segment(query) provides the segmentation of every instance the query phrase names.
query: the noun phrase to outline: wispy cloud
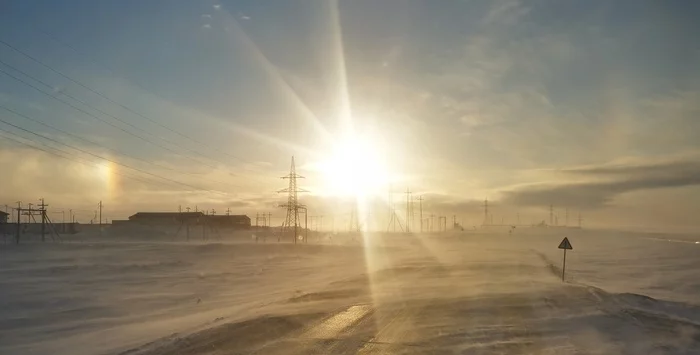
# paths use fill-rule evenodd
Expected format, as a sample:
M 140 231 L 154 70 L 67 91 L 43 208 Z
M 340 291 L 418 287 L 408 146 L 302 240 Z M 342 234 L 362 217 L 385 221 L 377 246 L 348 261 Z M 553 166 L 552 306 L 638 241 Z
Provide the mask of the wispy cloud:
M 209 14 L 202 14 L 201 17 L 203 18 L 207 18 L 211 19 L 213 17 Z
M 210 29 L 213 27 L 209 24 L 205 24 L 201 26 L 203 27 L 202 28 L 206 29 Z
M 504 200 L 509 203 L 524 206 L 538 206 L 543 207 L 551 204 L 585 208 L 598 208 L 611 204 L 618 195 L 630 192 L 646 190 L 700 185 L 700 156 L 695 155 L 681 159 L 675 159 L 637 163 L 610 164 L 563 169 L 557 172 L 565 175 L 562 183 L 536 184 L 517 188 L 504 193 Z M 567 183 L 566 175 L 578 182 L 572 183 Z

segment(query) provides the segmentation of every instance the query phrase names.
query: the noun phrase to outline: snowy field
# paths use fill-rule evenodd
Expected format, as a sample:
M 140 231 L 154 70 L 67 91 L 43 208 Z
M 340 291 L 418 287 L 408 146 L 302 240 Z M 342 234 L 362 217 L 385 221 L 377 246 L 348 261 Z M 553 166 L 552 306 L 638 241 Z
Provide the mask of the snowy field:
M 512 235 L 499 231 L 428 235 L 371 235 L 363 242 L 361 237 L 311 238 L 309 244 L 255 243 L 248 233 L 235 239 L 184 242 L 138 235 L 78 235 L 58 243 L 0 244 L 0 354 L 380 354 L 700 354 L 700 240 L 698 236 L 599 231 L 519 229 Z M 561 283 L 562 252 L 555 247 L 567 235 L 575 249 L 567 253 L 567 283 Z

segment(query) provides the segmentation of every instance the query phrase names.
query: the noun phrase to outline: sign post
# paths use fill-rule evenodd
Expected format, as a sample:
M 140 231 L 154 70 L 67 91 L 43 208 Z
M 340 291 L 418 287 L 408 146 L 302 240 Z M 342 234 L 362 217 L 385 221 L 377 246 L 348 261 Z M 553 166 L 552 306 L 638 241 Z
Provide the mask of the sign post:
M 561 242 L 558 247 L 559 249 L 563 249 L 564 251 L 563 263 L 562 272 L 562 282 L 566 281 L 565 280 L 565 276 L 566 258 L 566 251 L 569 250 L 573 250 L 573 248 L 567 237 L 565 237 Z

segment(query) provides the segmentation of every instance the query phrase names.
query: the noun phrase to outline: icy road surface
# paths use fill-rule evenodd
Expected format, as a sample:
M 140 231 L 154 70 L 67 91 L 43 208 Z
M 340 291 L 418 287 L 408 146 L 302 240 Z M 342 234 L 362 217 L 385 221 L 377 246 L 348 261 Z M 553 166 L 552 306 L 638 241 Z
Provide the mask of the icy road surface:
M 692 237 L 604 232 L 530 230 L 508 233 L 468 233 L 426 236 L 374 236 L 371 242 L 363 243 L 337 237 L 323 245 L 228 243 L 201 245 L 178 243 L 73 243 L 3 247 L 0 262 L 0 353 L 6 354 L 500 354 L 700 354 L 700 247 Z M 567 254 L 567 283 L 561 283 L 561 251 L 555 249 L 565 232 L 575 249 Z

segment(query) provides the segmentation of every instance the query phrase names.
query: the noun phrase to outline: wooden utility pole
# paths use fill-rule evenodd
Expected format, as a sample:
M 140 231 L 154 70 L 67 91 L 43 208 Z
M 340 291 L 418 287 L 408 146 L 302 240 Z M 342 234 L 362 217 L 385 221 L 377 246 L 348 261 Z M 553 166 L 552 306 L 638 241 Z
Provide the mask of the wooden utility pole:
M 203 219 L 202 228 L 202 239 L 205 240 L 206 240 L 206 227 L 208 216 L 208 211 L 205 211 L 205 214 Z
M 40 207 L 41 217 L 41 228 L 42 242 L 45 242 L 45 232 L 46 212 L 46 207 L 48 207 L 49 206 L 44 203 L 44 199 L 43 198 L 39 201 L 41 201 Z M 29 212 L 31 215 L 31 210 Z
M 20 240 L 21 226 L 21 213 L 22 209 L 21 204 L 21 200 L 16 203 L 18 204 L 17 211 L 17 215 L 16 234 L 16 244 L 19 244 Z
M 99 227 L 100 235 L 102 235 L 102 211 L 103 205 L 101 199 L 98 205 L 99 209 Z

